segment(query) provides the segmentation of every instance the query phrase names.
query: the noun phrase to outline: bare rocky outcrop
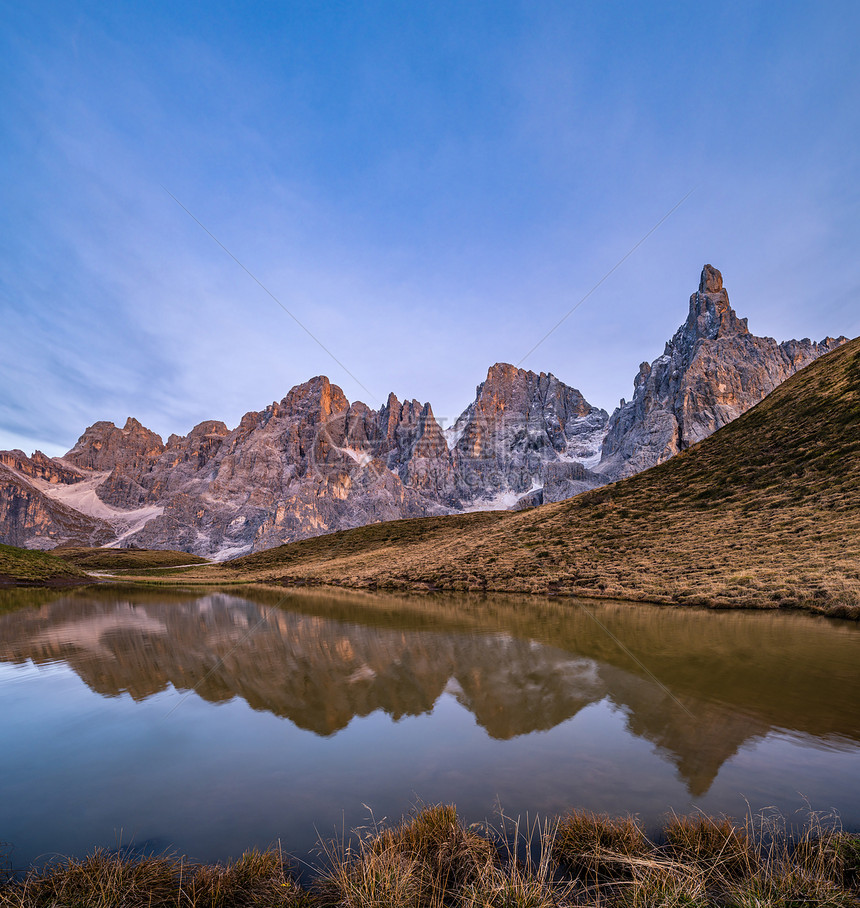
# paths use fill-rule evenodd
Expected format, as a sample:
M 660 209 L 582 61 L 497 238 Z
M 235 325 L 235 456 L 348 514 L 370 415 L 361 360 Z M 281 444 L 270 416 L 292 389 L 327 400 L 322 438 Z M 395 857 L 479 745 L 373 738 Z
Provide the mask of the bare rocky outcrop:
M 88 428 L 62 460 L 80 469 L 97 472 L 110 471 L 109 475 L 97 490 L 98 497 L 107 504 L 119 508 L 137 508 L 150 498 L 142 484 L 144 475 L 151 470 L 164 449 L 161 437 L 143 426 L 135 419 L 130 416 L 121 430 L 111 422 L 101 421 Z
M 457 505 L 456 480 L 453 461 L 443 432 L 435 418 L 429 402 L 422 405 L 416 400 L 401 403 L 392 393 L 379 415 L 380 427 L 384 433 L 380 453 L 384 456 L 387 467 L 398 474 L 404 483 L 449 505 Z
M 0 464 L 25 477 L 42 480 L 51 483 L 73 484 L 80 481 L 84 474 L 79 470 L 56 459 L 48 458 L 43 452 L 36 450 L 32 457 L 27 457 L 23 451 L 16 449 L 9 451 L 0 451 Z
M 23 473 L 10 468 L 5 462 L 0 462 L 0 543 L 40 549 L 48 549 L 70 542 L 87 545 L 104 545 L 114 540 L 117 534 L 112 526 L 99 518 L 86 514 L 53 498 Z M 43 481 L 45 485 L 51 484 L 51 479 Z
M 848 340 L 828 337 L 817 343 L 807 339 L 778 343 L 773 338 L 751 335 L 745 318 L 738 318 L 728 299 L 720 271 L 710 265 L 703 266 L 698 290 L 690 298 L 688 318 L 666 345 L 663 355 L 650 364 L 643 361 L 634 382 L 633 400 L 624 403 L 612 414 L 597 471 L 610 480 L 624 478 L 667 460 L 675 454 L 700 441 L 751 408 L 795 372 Z
M 136 419 L 129 417 L 124 427 L 120 430 L 112 422 L 100 421 L 87 429 L 72 449 L 64 456 L 63 460 L 81 469 L 99 471 L 112 470 L 119 464 L 130 471 L 139 469 L 153 463 L 164 449 L 161 437 L 142 426 Z
M 395 432 L 385 433 L 382 424 L 390 420 L 386 408 L 376 412 L 362 404 L 351 405 L 339 388 L 322 375 L 292 389 L 284 399 L 259 412 L 249 412 L 232 433 L 221 423 L 203 423 L 184 439 L 172 437 L 147 480 L 152 495 L 165 499 L 164 512 L 136 536 L 136 544 L 165 548 L 165 540 L 172 540 L 172 546 L 203 554 L 235 554 L 263 549 L 296 539 L 384 520 L 448 512 L 437 494 L 407 482 L 412 456 L 420 450 L 419 438 L 432 431 L 423 420 L 411 445 L 396 445 Z
M 605 477 L 584 467 L 582 463 L 576 462 L 559 461 L 545 464 L 542 472 L 543 486 L 528 493 L 518 500 L 513 510 L 521 510 L 547 503 L 561 501 L 605 484 Z

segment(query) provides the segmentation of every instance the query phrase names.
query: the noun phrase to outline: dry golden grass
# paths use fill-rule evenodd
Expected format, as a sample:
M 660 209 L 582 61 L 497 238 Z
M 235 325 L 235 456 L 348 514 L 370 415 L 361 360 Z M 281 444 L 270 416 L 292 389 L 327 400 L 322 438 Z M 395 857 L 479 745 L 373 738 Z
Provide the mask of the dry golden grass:
M 719 866 L 721 874 L 733 878 L 753 875 L 759 868 L 760 862 L 751 837 L 747 829 L 739 828 L 725 817 L 715 818 L 703 815 L 689 816 L 673 816 L 664 829 L 669 851 L 678 861 L 709 867 Z
M 0 908 L 183 908 L 238 908 L 246 906 L 270 906 L 280 908 L 299 908 L 318 904 L 291 878 L 278 851 L 249 851 L 237 860 L 223 865 L 201 865 L 170 857 L 129 858 L 113 853 L 98 851 L 83 860 L 71 859 L 41 871 L 32 871 L 22 880 L 0 885 Z
M 573 811 L 560 821 L 554 843 L 554 854 L 557 861 L 575 873 L 592 876 L 616 878 L 629 871 L 632 859 L 649 858 L 655 850 L 638 820 L 632 817 L 614 817 L 583 811 Z
M 498 591 L 595 597 L 721 607 L 806 608 L 840 617 L 860 617 L 860 339 L 855 339 L 794 376 L 753 409 L 705 441 L 661 465 L 629 479 L 561 502 L 522 512 L 493 512 L 389 522 L 306 540 L 183 574 L 183 582 L 263 582 L 293 584 L 330 584 L 373 589 Z
M 752 818 L 740 829 L 723 819 L 675 817 L 663 834 L 670 842 L 662 846 L 646 837 L 635 821 L 573 812 L 558 823 L 505 823 L 497 831 L 465 828 L 452 806 L 429 807 L 391 826 L 356 831 L 349 840 L 324 846 L 322 866 L 314 867 L 309 884 L 302 886 L 288 874 L 280 852 L 249 852 L 227 865 L 197 865 L 171 857 L 130 858 L 99 852 L 81 861 L 69 860 L 17 880 L 0 881 L 0 908 L 245 908 L 249 906 L 279 906 L 283 908 L 401 908 L 641 908 L 860 908 L 857 878 L 860 867 L 860 839 L 814 817 L 801 832 L 790 834 L 781 818 Z
M 428 908 L 447 904 L 456 893 L 479 884 L 497 863 L 497 850 L 489 840 L 462 825 L 453 806 L 438 805 L 429 807 L 391 827 L 375 827 L 364 831 L 352 842 L 333 843 L 324 849 L 327 867 L 314 888 L 323 903 L 351 908 L 370 906 L 401 906 L 405 908 Z

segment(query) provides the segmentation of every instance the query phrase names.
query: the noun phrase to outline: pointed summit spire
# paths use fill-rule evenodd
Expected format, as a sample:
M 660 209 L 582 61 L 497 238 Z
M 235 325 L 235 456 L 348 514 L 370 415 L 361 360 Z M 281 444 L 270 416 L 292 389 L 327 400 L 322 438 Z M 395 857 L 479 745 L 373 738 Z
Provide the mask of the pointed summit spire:
M 739 319 L 730 304 L 727 292 L 724 287 L 721 271 L 707 263 L 702 269 L 698 291 L 690 296 L 690 308 L 685 328 L 680 329 L 685 333 L 690 344 L 701 338 L 714 338 L 729 335 L 744 335 L 749 334 L 746 319 Z
M 699 288 L 699 293 L 717 293 L 723 290 L 723 282 L 721 272 L 715 268 L 710 264 L 705 264 L 701 273 Z

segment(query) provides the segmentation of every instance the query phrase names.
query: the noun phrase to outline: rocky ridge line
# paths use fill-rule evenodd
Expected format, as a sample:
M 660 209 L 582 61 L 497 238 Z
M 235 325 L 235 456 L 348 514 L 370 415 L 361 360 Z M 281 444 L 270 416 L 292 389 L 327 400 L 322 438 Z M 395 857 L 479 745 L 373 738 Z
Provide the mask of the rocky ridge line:
M 442 430 L 429 404 L 390 395 L 379 411 L 348 398 L 323 375 L 293 388 L 282 401 L 246 414 L 232 431 L 221 421 L 203 421 L 184 436 L 171 435 L 166 442 L 131 417 L 121 429 L 105 420 L 90 426 L 64 458 L 48 458 L 38 450 L 30 459 L 22 451 L 0 452 L 0 542 L 45 549 L 64 543 L 176 549 L 223 559 L 307 537 L 382 521 L 483 509 L 524 508 L 564 499 L 664 461 L 737 417 L 801 367 L 844 342 L 846 338 L 783 342 L 753 336 L 731 307 L 718 270 L 706 264 L 696 293 L 691 296 L 688 317 L 656 361 L 642 364 L 634 383 L 634 396 L 610 415 L 587 402 L 579 391 L 553 376 L 499 363 L 490 368 L 473 401 L 447 433 Z

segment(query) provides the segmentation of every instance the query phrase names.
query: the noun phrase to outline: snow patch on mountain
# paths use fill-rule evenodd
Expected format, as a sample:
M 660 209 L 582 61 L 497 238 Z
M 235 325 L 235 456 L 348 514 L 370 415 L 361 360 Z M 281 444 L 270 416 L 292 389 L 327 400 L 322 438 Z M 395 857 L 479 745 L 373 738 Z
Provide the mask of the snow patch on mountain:
M 98 496 L 96 490 L 108 476 L 109 472 L 98 472 L 91 478 L 71 485 L 49 482 L 38 479 L 30 479 L 31 484 L 52 499 L 73 508 L 83 514 L 103 520 L 112 525 L 119 535 L 107 547 L 121 547 L 123 542 L 142 529 L 151 520 L 162 515 L 164 510 L 163 506 L 153 505 L 131 510 L 121 510 L 105 503 Z

